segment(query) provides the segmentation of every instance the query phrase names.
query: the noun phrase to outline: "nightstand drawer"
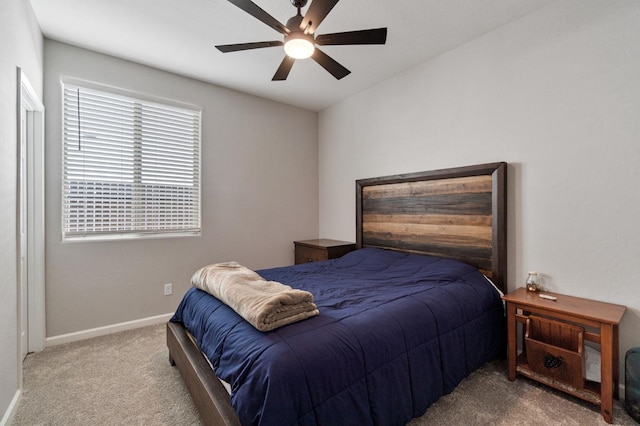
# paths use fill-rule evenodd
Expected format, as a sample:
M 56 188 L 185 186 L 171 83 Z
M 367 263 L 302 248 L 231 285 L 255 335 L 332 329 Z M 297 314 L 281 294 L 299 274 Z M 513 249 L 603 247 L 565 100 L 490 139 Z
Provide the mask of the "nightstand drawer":
M 317 261 L 328 260 L 328 255 L 327 250 L 301 246 L 297 246 L 295 250 L 295 263 L 297 264 Z
M 324 239 L 315 240 L 295 241 L 295 263 L 298 264 L 332 259 L 340 257 L 349 252 L 355 250 L 355 244 L 348 242 Z

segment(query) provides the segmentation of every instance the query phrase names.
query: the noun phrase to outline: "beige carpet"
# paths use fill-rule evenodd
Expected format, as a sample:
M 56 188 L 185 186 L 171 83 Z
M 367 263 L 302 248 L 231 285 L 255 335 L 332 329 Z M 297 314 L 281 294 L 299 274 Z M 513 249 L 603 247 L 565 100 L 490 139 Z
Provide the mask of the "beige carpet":
M 24 363 L 24 394 L 11 425 L 200 425 L 201 421 L 177 370 L 169 365 L 165 339 L 165 325 L 149 327 L 49 348 L 40 353 L 29 355 Z M 445 396 L 429 408 L 425 415 L 410 422 L 410 426 L 425 425 L 606 425 L 597 407 L 560 394 L 526 379 L 519 379 L 514 382 L 507 381 L 503 361 L 486 365 L 461 383 L 452 394 Z M 616 401 L 613 422 L 618 425 L 636 425 Z
M 170 366 L 166 346 L 165 325 L 143 328 L 49 348 L 42 352 L 28 355 L 24 363 L 24 394 L 11 425 L 196 425 L 201 423 L 195 408 L 176 368 Z

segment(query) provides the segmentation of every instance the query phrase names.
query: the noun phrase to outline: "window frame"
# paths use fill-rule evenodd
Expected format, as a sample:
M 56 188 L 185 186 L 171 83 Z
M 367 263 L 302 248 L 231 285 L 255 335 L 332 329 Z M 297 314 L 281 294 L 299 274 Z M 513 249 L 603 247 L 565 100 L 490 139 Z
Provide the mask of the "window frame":
M 61 193 L 60 197 L 61 207 L 61 237 L 63 243 L 72 243 L 86 241 L 114 241 L 141 239 L 191 237 L 200 237 L 202 232 L 202 107 L 156 96 L 149 95 L 102 84 L 66 77 L 60 79 L 61 97 Z M 65 168 L 67 164 L 66 152 L 67 148 L 67 142 L 65 134 L 65 89 L 68 85 L 92 91 L 102 92 L 104 95 L 116 98 L 125 98 L 131 102 L 191 112 L 198 125 L 193 127 L 197 132 L 197 137 L 194 144 L 194 155 L 198 157 L 192 163 L 197 170 L 192 170 L 194 179 L 197 184 L 197 190 L 193 192 L 193 197 L 196 201 L 193 205 L 196 211 L 191 217 L 197 225 L 189 230 L 185 229 L 169 230 L 165 229 L 133 230 L 128 231 L 118 230 L 78 233 L 68 233 L 66 221 L 67 209 L 66 205 L 67 197 L 65 186 L 68 180 Z M 133 166 L 132 173 L 138 175 L 143 171 L 142 166 Z M 131 149 L 140 150 L 142 141 L 137 139 Z M 131 215 L 137 214 L 132 208 Z M 136 184 L 142 185 L 140 181 Z

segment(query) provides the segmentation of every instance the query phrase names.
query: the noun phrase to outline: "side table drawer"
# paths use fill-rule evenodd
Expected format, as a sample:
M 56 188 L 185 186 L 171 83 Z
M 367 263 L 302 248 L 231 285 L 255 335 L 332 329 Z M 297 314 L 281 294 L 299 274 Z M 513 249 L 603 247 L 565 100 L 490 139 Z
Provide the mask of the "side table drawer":
M 356 248 L 356 244 L 349 242 L 327 239 L 318 239 L 312 240 L 294 241 L 295 249 L 295 264 L 305 263 L 333 259 L 343 256 Z
M 312 262 L 317 261 L 328 260 L 327 252 L 325 249 L 300 246 L 297 246 L 295 250 L 295 263 L 298 264 Z

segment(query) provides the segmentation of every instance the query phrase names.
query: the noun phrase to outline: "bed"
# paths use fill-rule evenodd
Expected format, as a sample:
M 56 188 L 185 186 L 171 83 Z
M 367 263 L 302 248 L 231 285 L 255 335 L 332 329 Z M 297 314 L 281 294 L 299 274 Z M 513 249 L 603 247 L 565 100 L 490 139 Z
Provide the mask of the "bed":
M 402 424 L 424 413 L 430 404 L 453 389 L 465 377 L 486 362 L 504 353 L 505 326 L 499 291 L 506 289 L 506 163 L 492 163 L 458 168 L 358 180 L 356 184 L 356 250 L 338 259 L 259 271 L 260 276 L 313 292 L 321 315 L 262 334 L 215 298 L 197 289 L 189 290 L 166 329 L 171 363 L 178 367 L 206 425 L 268 424 Z M 232 387 L 231 397 L 213 370 Z

